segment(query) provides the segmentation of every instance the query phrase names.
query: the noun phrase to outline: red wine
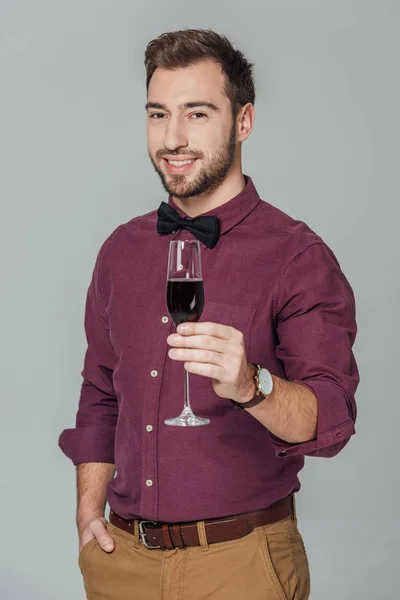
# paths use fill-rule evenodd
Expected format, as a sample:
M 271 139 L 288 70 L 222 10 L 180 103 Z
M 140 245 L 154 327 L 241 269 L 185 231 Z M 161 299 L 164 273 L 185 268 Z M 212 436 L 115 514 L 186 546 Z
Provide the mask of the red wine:
M 184 322 L 196 322 L 200 317 L 202 313 L 204 305 L 204 294 L 203 281 L 199 279 L 170 279 L 167 283 L 167 304 L 169 313 L 173 321 L 176 326 Z

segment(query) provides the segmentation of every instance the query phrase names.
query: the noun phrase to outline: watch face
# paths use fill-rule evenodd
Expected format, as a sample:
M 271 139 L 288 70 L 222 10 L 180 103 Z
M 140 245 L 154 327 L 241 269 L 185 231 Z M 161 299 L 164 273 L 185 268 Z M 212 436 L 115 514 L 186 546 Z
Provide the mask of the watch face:
M 263 368 L 261 368 L 258 378 L 259 380 L 259 386 L 261 391 L 264 395 L 268 395 L 272 392 L 273 388 L 273 382 L 272 377 L 270 373 L 267 369 Z

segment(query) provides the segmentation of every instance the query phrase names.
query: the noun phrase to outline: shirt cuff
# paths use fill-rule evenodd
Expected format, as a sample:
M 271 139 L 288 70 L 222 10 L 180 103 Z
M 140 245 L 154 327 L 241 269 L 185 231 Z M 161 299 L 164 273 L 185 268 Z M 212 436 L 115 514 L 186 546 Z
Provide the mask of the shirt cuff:
M 59 438 L 58 445 L 66 456 L 71 459 L 74 465 L 81 463 L 96 462 L 101 462 L 114 464 L 114 450 L 116 427 L 112 426 L 86 426 L 63 430 Z
M 293 382 L 305 385 L 312 391 L 317 398 L 318 404 L 318 412 L 317 435 L 313 440 L 299 443 L 288 443 L 270 433 L 276 456 L 280 458 L 295 456 L 303 456 L 332 457 L 339 453 L 344 447 L 355 432 L 354 419 L 351 415 L 352 411 L 344 390 L 332 382 L 311 380 L 306 382 L 302 380 L 297 380 Z

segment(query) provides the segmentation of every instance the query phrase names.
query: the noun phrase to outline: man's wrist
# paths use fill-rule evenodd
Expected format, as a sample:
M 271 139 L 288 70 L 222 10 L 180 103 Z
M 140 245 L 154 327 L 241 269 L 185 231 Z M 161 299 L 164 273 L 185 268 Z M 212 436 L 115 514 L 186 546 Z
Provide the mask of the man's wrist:
M 89 523 L 95 519 L 105 519 L 104 514 L 104 510 L 102 514 L 99 510 L 99 512 L 93 513 L 89 513 L 81 514 L 77 515 L 76 519 L 76 523 L 78 531 L 82 531 Z
M 242 388 L 242 391 L 239 398 L 235 398 L 236 403 L 245 403 L 251 400 L 255 396 L 257 389 L 255 378 L 256 373 L 258 369 L 252 363 L 248 363 L 247 370 L 247 374 L 246 381 Z

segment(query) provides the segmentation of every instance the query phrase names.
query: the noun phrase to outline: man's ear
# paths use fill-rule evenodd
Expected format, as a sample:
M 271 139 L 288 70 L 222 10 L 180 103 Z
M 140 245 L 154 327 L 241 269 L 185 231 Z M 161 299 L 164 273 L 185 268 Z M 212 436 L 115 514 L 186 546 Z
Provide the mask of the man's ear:
M 248 138 L 251 133 L 253 129 L 256 115 L 254 105 L 250 103 L 248 103 L 241 108 L 237 117 L 237 142 L 243 142 Z

